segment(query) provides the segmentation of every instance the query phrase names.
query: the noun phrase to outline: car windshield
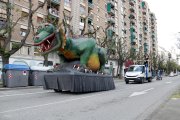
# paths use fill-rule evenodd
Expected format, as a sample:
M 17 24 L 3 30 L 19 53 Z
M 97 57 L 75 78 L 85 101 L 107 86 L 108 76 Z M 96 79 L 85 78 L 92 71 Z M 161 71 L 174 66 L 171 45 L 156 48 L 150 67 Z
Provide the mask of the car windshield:
M 143 66 L 130 66 L 128 69 L 128 71 L 135 71 L 142 72 L 143 70 Z

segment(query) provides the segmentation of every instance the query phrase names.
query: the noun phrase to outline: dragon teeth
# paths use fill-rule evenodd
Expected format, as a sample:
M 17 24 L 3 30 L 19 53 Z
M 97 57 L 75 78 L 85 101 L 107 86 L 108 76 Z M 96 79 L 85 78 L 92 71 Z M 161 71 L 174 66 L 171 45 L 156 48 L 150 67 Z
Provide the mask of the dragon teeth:
M 50 44 L 49 40 L 46 41 Z

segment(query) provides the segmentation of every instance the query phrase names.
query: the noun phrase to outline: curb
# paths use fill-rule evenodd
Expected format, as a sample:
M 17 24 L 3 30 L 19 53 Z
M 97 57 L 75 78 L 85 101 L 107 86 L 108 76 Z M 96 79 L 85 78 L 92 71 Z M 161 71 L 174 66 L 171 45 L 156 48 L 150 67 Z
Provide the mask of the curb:
M 13 90 L 24 89 L 28 89 L 41 88 L 43 89 L 43 86 L 33 86 L 19 87 L 15 87 L 11 88 L 3 87 L 2 83 L 1 85 L 0 83 L 0 91 Z M 114 79 L 115 84 L 116 83 L 120 82 L 124 82 L 124 80 L 123 79 L 115 78 Z
M 13 90 L 26 89 L 40 88 L 44 89 L 43 88 L 43 86 L 27 86 L 25 87 L 16 87 L 12 88 L 0 87 L 0 91 Z

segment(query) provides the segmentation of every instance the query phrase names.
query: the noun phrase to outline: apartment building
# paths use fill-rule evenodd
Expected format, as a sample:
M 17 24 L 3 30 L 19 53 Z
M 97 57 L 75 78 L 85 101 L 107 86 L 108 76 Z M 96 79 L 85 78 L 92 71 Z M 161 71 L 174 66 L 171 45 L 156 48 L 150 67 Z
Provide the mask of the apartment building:
M 113 35 L 117 36 L 117 43 L 120 37 L 126 43 L 126 47 L 130 49 L 131 47 L 136 53 L 140 52 L 144 55 L 150 53 L 150 51 L 157 51 L 157 27 L 155 15 L 150 10 L 147 2 L 140 0 L 48 0 L 47 4 L 42 8 L 41 8 L 34 14 L 33 19 L 34 26 L 37 28 L 41 23 L 46 22 L 51 22 L 55 23 L 62 22 L 62 19 L 66 18 L 68 24 L 72 26 L 73 34 L 80 35 L 85 25 L 86 25 L 85 33 L 94 31 L 96 29 L 101 28 L 98 32 L 96 36 L 97 43 L 100 44 L 102 39 L 105 35 L 104 30 L 109 26 L 107 30 L 108 39 L 111 40 Z M 39 55 L 38 47 L 32 46 L 33 42 L 33 33 L 31 32 L 27 40 L 25 45 L 15 54 L 11 58 L 12 62 L 19 60 L 23 60 L 29 63 L 27 64 L 41 62 L 43 61 L 43 57 Z M 14 6 L 12 13 L 14 22 L 23 15 L 28 14 L 28 0 L 13 0 L 12 3 Z M 22 19 L 24 20 L 20 20 L 14 30 L 10 46 L 10 48 L 17 42 L 19 42 L 26 33 L 27 25 L 27 18 Z M 49 55 L 49 60 L 53 64 L 58 63 L 60 58 L 54 53 Z M 34 8 L 39 4 L 43 4 L 44 0 L 33 0 Z M 4 6 L 2 0 L 1 0 L 0 9 L 0 13 L 5 12 Z M 0 25 L 5 20 L 5 16 L 0 16 Z M 112 61 L 115 67 L 117 64 L 114 59 L 110 59 L 110 63 Z M 69 33 L 69 29 L 67 27 L 67 36 L 73 37 Z

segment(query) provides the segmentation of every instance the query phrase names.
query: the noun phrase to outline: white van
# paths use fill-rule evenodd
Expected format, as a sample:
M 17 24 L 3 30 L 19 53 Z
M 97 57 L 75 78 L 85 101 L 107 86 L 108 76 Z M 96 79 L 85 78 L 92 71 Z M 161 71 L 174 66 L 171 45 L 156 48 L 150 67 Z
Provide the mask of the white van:
M 125 74 L 124 78 L 127 85 L 129 82 L 134 82 L 143 83 L 147 81 L 147 82 L 151 82 L 152 80 L 152 74 L 149 70 L 147 66 L 146 68 L 145 65 L 133 65 L 129 66 L 129 67 L 126 73 Z

